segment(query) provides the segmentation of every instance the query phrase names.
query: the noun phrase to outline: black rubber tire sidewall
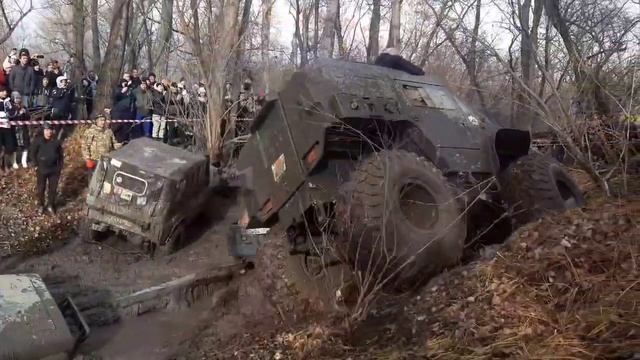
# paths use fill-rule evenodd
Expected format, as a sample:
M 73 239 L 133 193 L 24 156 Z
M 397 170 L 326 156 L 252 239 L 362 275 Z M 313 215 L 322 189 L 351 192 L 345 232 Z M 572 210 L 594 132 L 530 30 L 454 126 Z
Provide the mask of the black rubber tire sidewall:
M 431 163 L 415 154 L 402 150 L 386 150 L 363 159 L 354 171 L 352 179 L 341 191 L 344 197 L 339 210 L 339 218 L 346 233 L 342 240 L 348 256 L 360 271 L 369 271 L 372 267 L 369 258 L 380 259 L 384 250 L 377 241 L 384 231 L 386 239 L 397 239 L 392 246 L 397 249 L 393 267 L 382 269 L 381 275 L 397 274 L 393 283 L 401 287 L 418 279 L 425 280 L 436 274 L 446 267 L 456 264 L 462 256 L 466 234 L 466 222 L 453 191 L 439 170 Z M 438 219 L 430 229 L 420 229 L 412 225 L 404 216 L 398 207 L 400 188 L 409 182 L 418 182 L 430 192 L 438 205 Z M 402 266 L 401 272 L 396 270 L 398 266 Z M 357 242 L 349 239 L 362 239 Z M 410 260 L 410 265 L 403 265 Z
M 581 191 L 564 166 L 550 156 L 535 153 L 531 153 L 518 159 L 499 175 L 499 181 L 501 188 L 501 195 L 509 209 L 516 224 L 521 225 L 538 219 L 547 213 L 564 211 L 570 208 L 563 199 L 557 184 L 559 180 L 574 194 L 576 206 L 582 206 L 584 199 Z

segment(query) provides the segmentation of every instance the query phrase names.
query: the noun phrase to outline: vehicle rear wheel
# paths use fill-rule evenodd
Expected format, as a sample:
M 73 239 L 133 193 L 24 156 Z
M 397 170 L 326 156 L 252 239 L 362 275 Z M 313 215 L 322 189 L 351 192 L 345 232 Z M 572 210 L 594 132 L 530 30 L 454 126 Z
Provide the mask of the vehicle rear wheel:
M 533 153 L 518 159 L 499 175 L 499 182 L 501 186 L 501 195 L 509 207 L 513 218 L 518 225 L 533 221 L 541 217 L 548 212 L 558 212 L 582 206 L 585 202 L 582 193 L 563 165 L 549 156 Z
M 342 227 L 341 248 L 359 271 L 378 276 L 380 280 L 389 278 L 387 289 L 400 290 L 424 282 L 447 267 L 456 264 L 462 256 L 466 234 L 466 221 L 462 214 L 453 190 L 436 166 L 415 154 L 402 150 L 392 150 L 376 153 L 361 161 L 354 171 L 351 180 L 342 187 L 343 198 L 338 209 L 338 220 Z
M 286 311 L 290 311 L 297 308 L 296 304 L 302 303 L 303 307 L 321 310 L 339 310 L 343 308 L 338 295 L 346 289 L 351 287 L 350 276 L 351 272 L 344 264 L 337 264 L 328 267 L 321 257 L 304 254 L 290 255 L 286 236 L 275 237 L 268 240 L 259 248 L 256 259 L 256 266 L 259 272 L 260 282 L 264 287 L 272 300 Z

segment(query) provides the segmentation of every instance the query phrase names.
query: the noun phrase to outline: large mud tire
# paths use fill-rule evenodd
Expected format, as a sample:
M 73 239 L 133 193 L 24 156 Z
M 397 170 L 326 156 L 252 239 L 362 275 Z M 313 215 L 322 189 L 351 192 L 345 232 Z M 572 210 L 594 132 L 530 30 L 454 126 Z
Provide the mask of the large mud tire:
M 347 284 L 351 274 L 346 266 L 338 265 L 326 268 L 323 272 L 315 276 L 310 275 L 303 265 L 304 255 L 290 255 L 285 235 L 278 236 L 274 235 L 259 248 L 256 259 L 256 268 L 260 282 L 273 304 L 282 312 L 288 314 L 294 314 L 297 309 L 307 309 L 323 311 L 330 311 L 339 310 L 343 308 L 339 302 L 338 291 Z
M 501 188 L 501 194 L 509 208 L 516 225 L 521 225 L 536 220 L 550 212 L 561 212 L 572 208 L 581 207 L 585 202 L 581 191 L 564 166 L 550 156 L 537 153 L 532 153 L 518 159 L 499 175 L 499 181 Z
M 385 282 L 385 288 L 393 290 L 404 290 L 409 286 L 424 282 L 444 269 L 457 263 L 462 256 L 466 234 L 466 221 L 454 190 L 449 184 L 435 165 L 413 153 L 402 150 L 389 150 L 373 154 L 361 161 L 354 171 L 351 180 L 341 188 L 343 198 L 337 209 L 338 223 L 342 225 L 343 236 L 340 247 L 359 271 L 374 275 L 379 279 L 392 279 Z

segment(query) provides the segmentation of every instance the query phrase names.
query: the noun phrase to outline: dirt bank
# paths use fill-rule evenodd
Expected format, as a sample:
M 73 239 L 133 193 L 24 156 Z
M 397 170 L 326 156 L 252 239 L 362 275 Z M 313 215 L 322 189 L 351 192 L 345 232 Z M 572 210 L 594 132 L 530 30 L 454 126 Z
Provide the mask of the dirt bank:
M 349 358 L 353 359 L 392 358 L 406 359 L 423 358 L 452 359 L 533 358 L 564 358 L 587 359 L 607 358 L 630 359 L 634 353 L 640 353 L 640 311 L 636 302 L 640 297 L 640 239 L 640 197 L 621 201 L 591 200 L 587 208 L 548 218 L 520 229 L 496 254 L 494 259 L 475 262 L 441 275 L 421 291 L 398 298 L 381 298 L 369 319 L 365 323 L 349 332 L 333 320 L 323 318 L 284 323 L 277 312 L 269 311 L 252 318 L 248 313 L 244 320 L 247 324 L 230 337 L 215 332 L 216 323 L 185 346 L 179 354 L 189 359 L 204 358 L 238 359 L 255 358 Z M 262 329 L 265 324 L 271 325 L 266 333 Z

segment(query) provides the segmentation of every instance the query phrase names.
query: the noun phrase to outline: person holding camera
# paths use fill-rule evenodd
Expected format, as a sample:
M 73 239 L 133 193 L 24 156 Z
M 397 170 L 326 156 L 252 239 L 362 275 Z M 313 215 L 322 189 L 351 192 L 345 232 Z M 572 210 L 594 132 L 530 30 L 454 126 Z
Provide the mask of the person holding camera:
M 36 75 L 31 65 L 31 58 L 28 50 L 23 48 L 19 54 L 19 65 L 14 67 L 9 74 L 9 86 L 12 92 L 12 97 L 22 96 L 22 101 L 25 107 L 31 107 L 31 97 L 36 87 Z

